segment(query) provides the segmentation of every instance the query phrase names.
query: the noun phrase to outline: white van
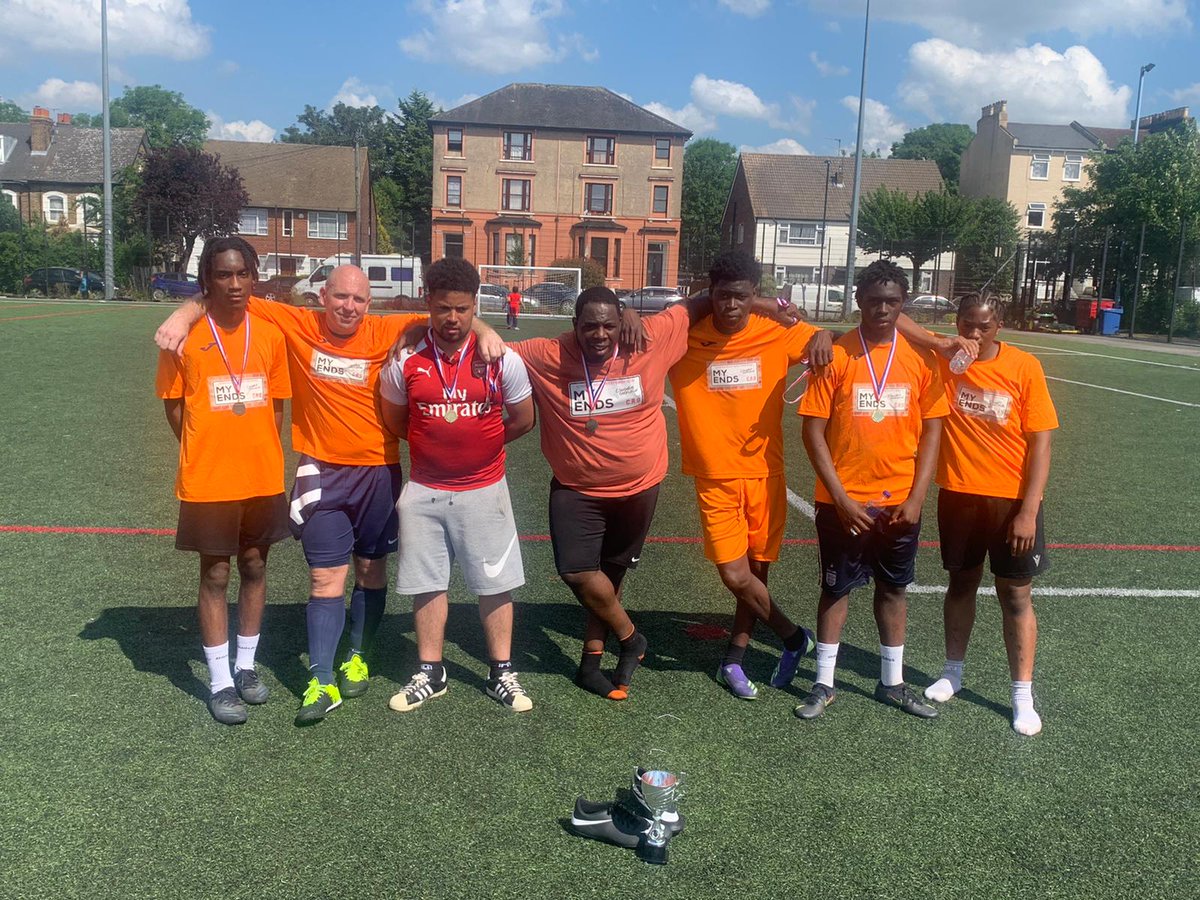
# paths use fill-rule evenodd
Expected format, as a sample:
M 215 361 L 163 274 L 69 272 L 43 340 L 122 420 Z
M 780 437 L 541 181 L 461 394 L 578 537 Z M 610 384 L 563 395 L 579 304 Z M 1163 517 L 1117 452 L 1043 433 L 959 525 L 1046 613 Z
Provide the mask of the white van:
M 367 274 L 372 298 L 376 300 L 390 300 L 402 295 L 418 299 L 423 293 L 423 276 L 420 257 L 408 256 L 363 254 L 359 265 Z M 320 291 L 332 270 L 337 266 L 353 263 L 353 255 L 341 254 L 326 258 L 310 275 L 297 282 L 292 289 L 293 301 L 298 304 L 314 305 L 318 303 Z

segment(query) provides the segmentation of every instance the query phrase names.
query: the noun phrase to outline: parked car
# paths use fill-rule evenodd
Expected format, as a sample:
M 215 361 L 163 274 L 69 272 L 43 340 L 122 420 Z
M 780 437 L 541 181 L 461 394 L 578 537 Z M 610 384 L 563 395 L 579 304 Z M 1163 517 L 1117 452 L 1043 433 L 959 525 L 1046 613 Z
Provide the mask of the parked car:
M 683 302 L 687 299 L 677 288 L 656 287 L 646 287 L 633 291 L 622 300 L 626 306 L 643 315 L 656 313 Z
M 904 311 L 923 311 L 935 315 L 942 315 L 948 313 L 953 313 L 957 311 L 957 306 L 953 301 L 939 295 L 927 294 L 920 294 L 911 298 L 906 306 Z
M 84 270 L 65 267 L 43 267 L 33 271 L 23 279 L 24 293 L 37 296 L 66 296 L 78 293 L 83 280 Z M 88 271 L 87 276 L 89 293 L 104 294 L 105 284 L 102 274 Z
M 156 301 L 161 301 L 168 298 L 178 298 L 185 299 L 199 294 L 201 290 L 197 277 L 184 272 L 167 272 L 153 275 L 150 282 L 150 290 L 152 298 Z
M 579 293 L 571 286 L 555 282 L 544 282 L 533 285 L 526 290 L 522 292 L 523 300 L 530 301 L 529 306 L 546 310 L 557 310 L 564 315 L 573 315 L 575 302 Z
M 477 305 L 480 312 L 504 312 L 507 307 L 507 299 L 510 289 L 502 285 L 482 283 L 477 293 Z

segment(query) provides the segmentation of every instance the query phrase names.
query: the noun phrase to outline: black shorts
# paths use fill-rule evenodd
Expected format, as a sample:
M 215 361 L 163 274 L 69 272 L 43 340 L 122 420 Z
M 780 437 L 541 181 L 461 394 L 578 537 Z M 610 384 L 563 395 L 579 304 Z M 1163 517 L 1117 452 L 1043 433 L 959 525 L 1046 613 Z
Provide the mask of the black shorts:
M 877 581 L 896 586 L 906 586 L 915 580 L 915 560 L 919 542 L 920 522 L 914 525 L 894 526 L 888 524 L 888 518 L 894 507 L 881 508 L 870 531 L 852 535 L 842 524 L 833 505 L 817 502 L 815 521 L 818 538 L 822 591 L 835 598 L 840 598 L 856 588 L 867 584 L 873 575 Z
M 1008 543 L 1008 528 L 1020 509 L 1021 500 L 985 496 L 940 489 L 938 499 L 938 520 L 943 568 L 950 572 L 968 571 L 982 565 L 985 556 L 989 557 L 991 572 L 996 576 L 1009 579 L 1026 579 L 1049 571 L 1049 561 L 1046 552 L 1042 508 L 1038 508 L 1034 546 L 1029 553 L 1014 558 Z
M 549 522 L 556 568 L 559 575 L 598 571 L 604 563 L 631 569 L 636 567 L 653 518 L 659 489 L 658 484 L 631 496 L 612 498 L 593 497 L 564 486 L 556 479 L 552 479 L 549 500 Z
M 204 502 L 181 501 L 175 547 L 180 550 L 197 552 L 210 556 L 232 557 L 248 547 L 274 544 L 290 536 L 286 496 L 282 493 L 276 495 L 250 498 L 236 501 Z

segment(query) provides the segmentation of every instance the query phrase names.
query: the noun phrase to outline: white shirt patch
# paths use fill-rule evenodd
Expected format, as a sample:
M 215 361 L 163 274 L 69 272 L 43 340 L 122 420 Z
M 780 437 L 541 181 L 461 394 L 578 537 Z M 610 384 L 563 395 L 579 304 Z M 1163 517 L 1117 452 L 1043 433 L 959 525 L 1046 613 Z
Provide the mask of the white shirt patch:
M 593 388 L 601 390 L 594 411 L 589 405 L 590 399 L 584 381 L 569 383 L 568 392 L 571 416 L 575 418 L 585 418 L 616 413 L 643 405 L 644 395 L 640 375 L 609 379 L 601 387 L 601 380 L 593 380 Z
M 870 416 L 875 414 L 877 410 L 882 410 L 886 416 L 906 416 L 909 412 L 910 387 L 906 384 L 889 386 L 885 387 L 881 398 L 876 398 L 874 388 L 869 384 L 855 384 L 853 389 L 854 393 L 853 415 L 858 416 Z
M 708 389 L 712 391 L 729 391 L 757 389 L 762 385 L 761 361 L 758 357 L 750 359 L 728 360 L 715 360 L 709 363 L 707 369 Z
M 958 410 L 965 415 L 987 419 L 1002 424 L 1006 423 L 1013 407 L 1013 398 L 1004 391 L 986 391 L 960 383 L 955 401 Z
M 314 349 L 311 360 L 310 369 L 313 375 L 321 379 L 353 384 L 365 385 L 368 381 L 369 367 L 369 361 L 361 359 L 347 359 L 327 354 Z
M 246 374 L 241 378 L 240 391 L 236 390 L 230 377 L 213 376 L 208 379 L 208 388 L 210 407 L 213 411 L 231 409 L 236 403 L 242 403 L 246 408 L 264 406 L 267 402 L 267 382 L 264 375 Z

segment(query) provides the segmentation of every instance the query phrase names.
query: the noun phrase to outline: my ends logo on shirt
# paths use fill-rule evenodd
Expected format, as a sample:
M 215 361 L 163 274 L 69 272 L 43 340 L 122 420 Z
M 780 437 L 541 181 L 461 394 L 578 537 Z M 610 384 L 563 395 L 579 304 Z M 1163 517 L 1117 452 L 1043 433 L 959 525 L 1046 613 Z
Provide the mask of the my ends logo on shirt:
M 707 369 L 707 383 L 709 391 L 729 391 L 758 389 L 762 385 L 761 362 L 759 358 L 734 360 L 715 360 L 709 363 Z
M 240 391 L 235 388 L 231 378 L 214 376 L 209 378 L 207 383 L 211 410 L 230 410 L 236 404 L 241 402 L 246 408 L 265 406 L 267 401 L 267 382 L 265 376 L 258 374 L 247 374 L 242 377 L 240 384 Z
M 598 381 L 593 382 L 593 387 L 600 390 L 594 410 L 590 405 L 586 386 L 583 381 L 571 382 L 568 387 L 568 395 L 570 415 L 575 418 L 612 414 L 642 405 L 644 397 L 640 375 L 609 379 L 603 385 Z
M 910 392 L 910 385 L 904 384 L 885 387 L 881 397 L 877 398 L 873 387 L 869 384 L 854 384 L 853 389 L 853 416 L 875 416 L 881 411 L 885 417 L 907 416 L 909 412 Z
M 1007 393 L 1000 391 L 987 391 L 960 384 L 955 400 L 956 408 L 965 415 L 986 419 L 1005 425 L 1012 409 L 1013 398 Z
M 369 367 L 369 360 L 347 359 L 327 354 L 320 351 L 313 350 L 310 369 L 313 375 L 321 379 L 353 384 L 365 385 L 368 381 Z

